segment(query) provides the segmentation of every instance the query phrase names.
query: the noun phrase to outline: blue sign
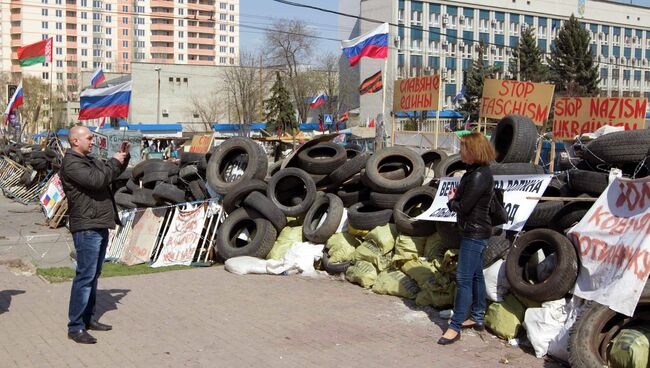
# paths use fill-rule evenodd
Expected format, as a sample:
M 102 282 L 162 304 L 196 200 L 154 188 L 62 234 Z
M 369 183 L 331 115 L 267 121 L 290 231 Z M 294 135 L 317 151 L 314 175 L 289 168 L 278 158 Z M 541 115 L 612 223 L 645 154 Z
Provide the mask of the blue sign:
M 332 124 L 333 122 L 332 115 L 326 115 L 325 114 L 324 119 L 325 124 Z

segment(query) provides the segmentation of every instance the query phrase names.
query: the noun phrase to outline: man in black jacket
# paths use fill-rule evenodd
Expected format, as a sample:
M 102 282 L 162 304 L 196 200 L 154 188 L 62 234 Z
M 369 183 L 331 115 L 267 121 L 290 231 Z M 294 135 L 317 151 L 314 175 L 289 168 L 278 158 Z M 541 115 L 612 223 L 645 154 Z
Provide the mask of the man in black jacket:
M 119 221 L 110 185 L 125 169 L 130 158 L 128 151 L 128 143 L 123 143 L 121 152 L 117 153 L 105 163 L 90 155 L 94 144 L 92 132 L 85 126 L 75 126 L 69 130 L 69 140 L 71 147 L 66 153 L 59 173 L 68 202 L 69 210 L 69 224 L 76 251 L 77 264 L 76 275 L 72 284 L 69 308 L 68 337 L 78 343 L 91 344 L 97 340 L 86 331 L 90 330 L 109 331 L 112 327 L 93 319 L 96 297 L 98 279 L 101 272 L 108 242 L 108 229 L 113 229 Z

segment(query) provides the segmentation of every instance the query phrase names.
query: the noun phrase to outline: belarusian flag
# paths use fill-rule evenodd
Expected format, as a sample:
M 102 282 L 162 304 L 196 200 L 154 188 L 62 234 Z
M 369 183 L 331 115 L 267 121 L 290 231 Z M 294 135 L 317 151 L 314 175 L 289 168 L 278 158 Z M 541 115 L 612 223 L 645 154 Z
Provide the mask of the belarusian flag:
M 52 62 L 52 43 L 53 39 L 51 36 L 50 38 L 22 47 L 17 50 L 18 59 L 21 66 L 30 66 L 36 64 L 48 62 Z

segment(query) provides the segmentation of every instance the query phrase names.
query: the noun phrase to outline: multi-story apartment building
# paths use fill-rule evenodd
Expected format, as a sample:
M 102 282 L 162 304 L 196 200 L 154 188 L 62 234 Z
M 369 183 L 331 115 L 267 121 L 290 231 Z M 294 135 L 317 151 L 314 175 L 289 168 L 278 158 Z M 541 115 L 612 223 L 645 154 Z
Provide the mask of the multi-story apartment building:
M 0 71 L 38 76 L 48 83 L 52 82 L 58 90 L 73 98 L 83 87 L 80 72 L 94 70 L 100 67 L 106 72 L 131 73 L 131 61 L 171 64 L 236 65 L 239 61 L 239 0 L 12 0 L 0 4 Z M 41 64 L 23 68 L 18 64 L 16 51 L 19 47 L 53 36 L 53 65 Z
M 582 0 L 574 1 L 552 0 L 535 1 L 529 0 L 460 0 L 450 1 L 428 0 L 419 1 L 411 0 L 371 0 L 357 1 L 341 0 L 340 8 L 344 11 L 390 22 L 399 26 L 391 28 L 391 45 L 389 78 L 393 72 L 399 78 L 440 71 L 444 78 L 443 105 L 451 106 L 451 100 L 462 87 L 464 74 L 477 56 L 477 45 L 481 40 L 486 46 L 486 60 L 492 65 L 502 65 L 504 72 L 508 70 L 513 48 L 517 46 L 522 28 L 529 27 L 534 29 L 538 47 L 550 56 L 550 51 L 561 26 L 573 13 L 582 22 L 591 36 L 591 51 L 600 63 L 601 94 L 609 96 L 637 96 L 650 98 L 650 8 L 604 0 Z M 357 23 L 341 18 L 341 27 L 356 30 L 353 35 L 343 35 L 350 38 L 373 28 L 377 25 L 366 22 Z M 366 76 L 370 71 L 365 72 L 362 63 L 361 74 Z

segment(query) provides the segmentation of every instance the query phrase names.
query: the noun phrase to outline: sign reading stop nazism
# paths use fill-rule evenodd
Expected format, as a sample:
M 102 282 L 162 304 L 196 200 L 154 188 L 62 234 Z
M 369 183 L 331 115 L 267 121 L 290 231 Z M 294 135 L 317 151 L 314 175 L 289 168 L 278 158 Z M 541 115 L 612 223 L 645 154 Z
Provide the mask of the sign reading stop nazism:
M 511 80 L 505 80 L 485 79 L 481 101 L 480 117 L 499 119 L 512 114 L 525 116 L 531 119 L 537 125 L 543 125 L 548 119 L 555 87 L 553 84 L 526 82 Z
M 438 110 L 439 106 L 440 82 L 440 75 L 430 75 L 400 80 L 394 81 L 393 108 L 393 112 L 432 110 Z
M 622 127 L 626 130 L 644 129 L 647 102 L 646 98 L 631 97 L 564 97 L 556 99 L 554 106 L 553 135 L 554 139 L 572 139 L 581 134 L 594 132 L 601 127 L 606 125 Z

